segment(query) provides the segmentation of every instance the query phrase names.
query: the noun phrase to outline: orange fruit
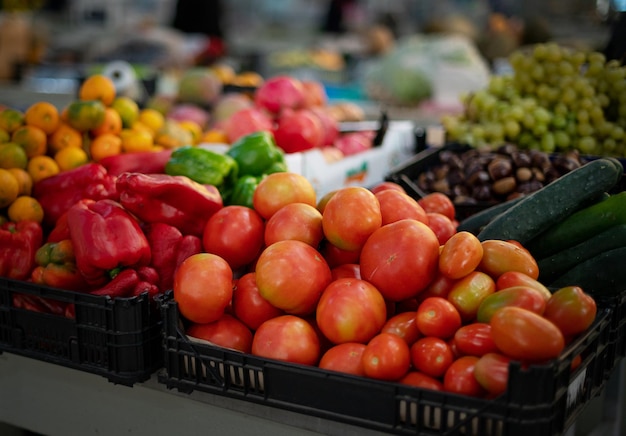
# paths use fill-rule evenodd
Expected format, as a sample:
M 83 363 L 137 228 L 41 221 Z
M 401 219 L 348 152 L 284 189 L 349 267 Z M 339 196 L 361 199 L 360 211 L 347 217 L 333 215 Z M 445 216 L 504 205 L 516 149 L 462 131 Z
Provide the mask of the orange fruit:
M 1 128 L 0 129 L 0 144 L 4 143 L 9 142 L 11 138 L 11 134 L 8 131 Z
M 78 167 L 85 164 L 89 161 L 89 157 L 86 151 L 81 148 L 67 147 L 60 150 L 54 154 L 54 159 L 57 163 L 61 172 L 70 170 Z
M 227 144 L 229 143 L 228 138 L 225 132 L 219 129 L 214 128 L 208 130 L 204 132 L 200 140 L 201 143 L 220 143 Z
M 40 223 L 43 221 L 44 215 L 44 211 L 42 206 L 37 199 L 30 196 L 23 195 L 18 197 L 9 205 L 7 212 L 9 220 L 13 222 L 18 222 L 26 220 L 34 221 Z
M 210 67 L 210 70 L 214 72 L 218 77 L 223 84 L 230 84 L 235 77 L 236 73 L 233 67 L 227 64 L 223 63 L 217 63 Z
M 0 144 L 0 168 L 8 169 L 11 168 L 20 168 L 25 169 L 28 161 L 28 157 L 25 150 L 19 144 L 12 142 L 8 142 L 10 143 Z
M 232 79 L 231 84 L 242 87 L 257 87 L 261 86 L 264 82 L 263 77 L 259 74 L 255 72 L 251 71 L 245 71 L 238 74 Z
M 17 168 L 12 168 L 7 170 L 15 177 L 18 182 L 19 188 L 19 195 L 31 195 L 32 192 L 33 182 L 29 174 L 25 169 Z
M 90 153 L 92 161 L 98 162 L 106 157 L 117 155 L 122 152 L 122 140 L 120 136 L 109 133 L 105 133 L 96 137 L 91 141 L 90 148 Z
M 155 136 L 155 132 L 146 125 L 143 123 L 139 121 L 135 121 L 130 129 L 130 130 L 137 131 L 141 131 L 145 132 L 149 134 L 153 137 Z
M 51 152 L 55 153 L 64 148 L 72 147 L 75 148 L 81 148 L 83 143 L 83 136 L 80 132 L 64 122 L 62 122 L 57 129 L 50 136 L 48 142 Z
M 92 129 L 90 133 L 94 136 L 98 136 L 106 133 L 119 134 L 122 129 L 122 121 L 121 117 L 118 112 L 114 109 L 110 107 L 106 107 L 104 117 L 102 124 L 94 129 Z
M 19 193 L 19 185 L 17 179 L 8 170 L 0 168 L 0 209 L 8 206 L 18 197 Z
M 119 114 L 122 120 L 122 124 L 124 128 L 130 128 L 138 118 L 140 109 L 138 105 L 135 101 L 130 98 L 126 96 L 119 96 L 114 99 L 111 105 L 112 108 L 116 110 Z
M 60 119 L 60 115 L 58 109 L 51 103 L 44 101 L 41 101 L 34 103 L 26 109 L 24 116 L 25 124 L 33 125 L 42 129 L 47 134 L 51 134 L 58 126 Z
M 57 163 L 52 157 L 48 156 L 36 156 L 29 160 L 27 165 L 26 170 L 30 176 L 34 184 L 41 180 L 45 178 L 53 176 L 59 173 L 60 171 L 59 165 Z
M 69 125 L 80 132 L 85 132 L 99 127 L 104 122 L 105 118 L 106 106 L 99 100 L 75 100 L 68 105 L 67 110 L 67 118 Z
M 24 125 L 12 132 L 11 141 L 21 146 L 25 151 L 28 158 L 31 158 L 38 155 L 46 154 L 47 148 L 47 143 L 48 139 L 46 133 L 38 127 L 31 125 Z
M 163 114 L 155 109 L 151 108 L 145 108 L 140 110 L 137 121 L 141 122 L 144 125 L 151 129 L 153 133 L 158 132 L 162 127 L 165 121 L 165 118 Z
M 202 136 L 202 129 L 200 125 L 195 122 L 188 120 L 184 120 L 179 122 L 180 127 L 188 131 L 191 135 L 193 144 L 198 144 Z
M 123 129 L 120 135 L 122 142 L 122 148 L 123 152 L 133 152 L 148 151 L 152 149 L 154 142 L 151 134 L 145 131 L 128 129 Z
M 6 108 L 0 112 L 0 128 L 6 132 L 11 133 L 19 127 L 24 124 L 24 113 L 16 109 L 10 108 Z
M 79 89 L 79 100 L 100 100 L 104 105 L 108 106 L 112 103 L 116 96 L 116 90 L 114 82 L 107 76 L 100 74 L 95 74 L 86 78 L 80 86 Z

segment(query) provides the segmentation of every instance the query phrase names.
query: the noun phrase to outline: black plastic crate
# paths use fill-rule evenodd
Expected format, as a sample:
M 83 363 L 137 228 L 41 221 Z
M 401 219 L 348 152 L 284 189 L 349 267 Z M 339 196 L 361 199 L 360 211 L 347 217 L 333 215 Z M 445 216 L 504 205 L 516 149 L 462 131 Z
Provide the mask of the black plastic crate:
M 524 367 L 516 363 L 511 364 L 508 391 L 496 399 L 488 400 L 429 390 L 323 370 L 316 367 L 293 364 L 262 358 L 196 341 L 186 337 L 173 293 L 169 292 L 157 298 L 163 312 L 164 340 L 164 369 L 159 372 L 158 380 L 168 388 L 185 393 L 196 391 L 212 393 L 395 434 L 408 435 L 472 435 L 549 436 L 561 434 L 573 424 L 590 399 L 600 394 L 617 360 L 612 358 L 615 318 L 612 308 L 602 307 L 590 329 L 570 344 L 561 356 L 547 364 Z M 577 356 L 581 356 L 581 363 L 572 371 L 572 363 Z
M 4 351 L 104 376 L 113 383 L 131 386 L 135 383 L 145 381 L 162 366 L 162 324 L 159 311 L 154 301 L 150 301 L 147 293 L 131 298 L 113 298 L 51 288 L 0 277 L 0 352 Z M 26 296 L 46 299 L 53 304 L 68 306 L 72 309 L 69 315 L 35 311 L 14 306 L 13 299 Z

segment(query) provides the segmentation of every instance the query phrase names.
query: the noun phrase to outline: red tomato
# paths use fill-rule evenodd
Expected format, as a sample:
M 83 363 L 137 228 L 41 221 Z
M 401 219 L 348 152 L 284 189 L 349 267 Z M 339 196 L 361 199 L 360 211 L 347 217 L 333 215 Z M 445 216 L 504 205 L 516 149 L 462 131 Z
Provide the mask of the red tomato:
M 480 264 L 483 253 L 483 248 L 479 239 L 470 232 L 463 231 L 453 234 L 444 245 L 441 251 L 439 259 L 439 271 L 444 275 L 452 279 L 459 279 L 471 273 Z
M 282 315 L 264 322 L 256 331 L 254 335 L 250 354 L 266 358 L 308 365 L 316 365 L 320 356 L 320 342 L 316 332 L 309 322 L 297 316 L 291 315 Z
M 483 256 L 478 269 L 488 274 L 496 281 L 504 273 L 510 271 L 516 271 L 521 272 L 536 280 L 539 275 L 539 269 L 536 261 L 530 253 L 525 249 L 520 247 L 513 243 L 501 240 L 488 240 L 482 241 L 483 249 Z
M 265 245 L 268 246 L 278 241 L 290 239 L 299 240 L 308 244 L 317 249 L 323 237 L 322 220 L 322 215 L 315 207 L 304 203 L 291 203 L 284 206 L 274 213 L 266 223 L 264 237 Z
M 403 377 L 398 381 L 399 383 L 420 388 L 433 390 L 438 391 L 443 391 L 443 386 L 442 382 L 437 379 L 424 374 L 417 371 L 410 371 Z
M 323 213 L 328 202 L 337 191 L 338 190 L 334 190 L 327 193 L 319 199 L 316 205 L 317 210 L 321 213 L 323 214 Z
M 379 202 L 374 194 L 366 188 L 357 186 L 350 186 L 338 190 L 328 201 L 324 210 L 322 224 L 325 237 L 332 244 L 343 250 L 353 251 L 361 249 L 368 238 L 374 231 L 381 227 L 382 219 Z
M 330 341 L 336 344 L 348 342 L 367 342 L 377 334 L 385 323 L 387 311 L 385 301 L 379 291 L 371 284 L 363 280 L 350 278 L 342 278 L 330 283 L 323 292 L 316 309 L 316 318 L 319 329 Z
M 381 227 L 372 234 L 362 248 L 360 258 L 361 274 L 362 278 L 373 283 L 386 299 L 393 301 L 400 301 L 415 297 L 428 286 L 437 273 L 437 265 L 439 254 L 439 243 L 434 233 L 423 223 L 410 219 L 405 219 Z
M 416 298 L 418 303 L 429 297 L 437 296 L 438 297 L 446 298 L 451 290 L 456 280 L 447 277 L 437 270 L 435 278 L 430 282 L 424 291 L 420 292 Z
M 223 315 L 226 308 L 231 303 L 233 288 L 233 275 L 232 270 L 226 260 L 216 255 L 209 253 L 199 253 L 188 257 L 182 262 L 175 272 L 173 288 L 173 295 L 182 316 L 193 322 L 200 323 L 209 323 L 217 320 Z
M 324 239 L 322 239 L 320 251 L 331 268 L 345 264 L 358 264 L 360 256 L 361 249 L 351 251 L 341 249 Z
M 380 204 L 382 219 L 382 225 L 388 224 L 403 219 L 413 219 L 428 224 L 428 218 L 424 210 L 415 199 L 411 197 L 407 194 L 397 190 L 391 189 L 385 189 L 376 193 L 375 195 Z
M 478 382 L 474 375 L 474 368 L 479 359 L 477 356 L 462 356 L 455 360 L 449 367 L 445 374 L 443 383 L 445 391 L 465 395 L 476 397 L 480 397 L 484 396 L 486 392 Z
M 232 306 L 234 315 L 251 329 L 256 330 L 263 322 L 267 320 L 283 314 L 283 311 L 275 307 L 266 300 L 260 294 L 256 282 L 256 272 L 251 272 L 244 275 L 238 279 L 232 295 Z
M 253 194 L 253 205 L 255 210 L 266 220 L 282 207 L 290 203 L 304 203 L 316 207 L 316 193 L 314 188 L 310 181 L 304 176 L 293 172 L 277 172 L 265 176 L 259 183 Z
M 435 193 L 430 193 L 418 200 L 418 202 L 427 213 L 439 213 L 454 221 L 456 212 L 454 204 L 448 196 L 442 193 L 434 192 Z
M 441 297 L 429 297 L 422 302 L 419 306 L 416 313 L 416 320 L 419 331 L 425 336 L 432 336 L 444 339 L 452 337 L 456 331 L 462 324 L 461 315 L 451 302 Z
M 433 231 L 436 235 L 440 244 L 441 245 L 445 244 L 456 232 L 456 227 L 453 223 L 448 217 L 444 215 L 439 213 L 427 212 L 428 225 Z
M 383 332 L 395 334 L 403 338 L 407 343 L 410 346 L 419 339 L 421 335 L 417 327 L 415 311 L 406 311 L 394 315 L 387 319 L 381 330 Z
M 508 384 L 509 366 L 511 358 L 499 353 L 487 353 L 480 357 L 476 363 L 474 369 L 474 376 L 480 385 L 493 396 L 499 395 L 505 392 Z
M 354 278 L 361 279 L 360 268 L 359 264 L 355 263 L 347 263 L 335 267 L 331 269 L 332 280 L 336 280 L 340 278 Z
M 322 369 L 336 371 L 359 376 L 365 376 L 362 360 L 363 352 L 367 346 L 362 343 L 348 342 L 333 346 L 324 353 L 319 362 L 318 367 Z
M 540 315 L 544 313 L 546 306 L 546 301 L 542 293 L 533 287 L 521 285 L 500 290 L 488 296 L 481 302 L 476 315 L 476 319 L 480 322 L 484 322 L 488 323 L 495 312 L 501 308 L 507 306 L 515 306 L 524 308 L 532 311 Z
M 410 352 L 409 347 L 402 337 L 389 333 L 380 333 L 371 339 L 366 346 L 362 356 L 362 360 L 364 371 L 366 376 L 375 379 L 393 381 L 398 380 L 405 376 L 409 370 L 410 366 Z
M 189 336 L 207 341 L 219 346 L 240 351 L 246 353 L 250 353 L 251 349 L 253 335 L 251 330 L 243 323 L 231 315 L 225 313 L 218 320 L 208 323 L 200 324 L 194 323 L 187 329 L 186 334 Z
M 411 360 L 414 367 L 418 370 L 432 377 L 438 378 L 443 376 L 455 358 L 453 351 L 449 344 L 445 340 L 435 337 L 429 336 L 418 339 L 410 348 Z
M 507 356 L 517 360 L 532 362 L 543 361 L 555 358 L 561 353 L 565 345 L 565 340 L 559 328 L 549 320 L 529 310 L 519 307 L 509 306 L 502 308 L 495 312 L 491 319 L 492 337 L 499 350 Z
M 491 334 L 491 326 L 486 323 L 475 322 L 463 326 L 458 329 L 454 336 L 454 341 L 459 352 L 464 355 L 471 355 L 479 357 L 487 353 L 498 351 Z
M 589 328 L 595 319 L 597 311 L 597 306 L 595 300 L 589 295 L 584 293 L 583 289 L 577 286 L 568 286 L 559 289 L 553 293 L 551 297 L 548 301 L 543 316 L 553 322 L 562 332 L 564 336 L 569 337 L 582 333 Z
M 473 271 L 463 278 L 456 281 L 449 293 L 447 298 L 456 308 L 465 322 L 475 319 L 480 305 L 485 298 L 495 292 L 495 281 L 488 275 L 480 271 Z
M 322 292 L 331 281 L 331 273 L 328 265 L 320 253 L 315 249 L 302 241 L 290 240 L 283 240 L 275 243 L 265 248 L 259 257 L 256 264 L 256 281 L 260 295 L 274 306 L 290 314 L 307 315 L 314 312 Z
M 257 258 L 263 246 L 264 231 L 265 225 L 263 220 L 257 212 L 245 206 L 230 205 L 224 207 L 211 216 L 206 223 L 203 235 L 203 247 L 206 252 L 215 254 L 225 259 L 234 271 L 249 264 Z
M 370 189 L 374 194 L 376 194 L 381 191 L 390 189 L 392 190 L 396 190 L 403 193 L 406 193 L 406 190 L 399 184 L 394 182 L 388 181 L 384 181 L 378 183 Z
M 532 278 L 523 272 L 515 271 L 507 271 L 500 275 L 496 281 L 496 287 L 497 291 L 514 286 L 525 286 L 532 287 L 540 291 L 547 301 L 552 295 L 547 287 L 537 280 Z

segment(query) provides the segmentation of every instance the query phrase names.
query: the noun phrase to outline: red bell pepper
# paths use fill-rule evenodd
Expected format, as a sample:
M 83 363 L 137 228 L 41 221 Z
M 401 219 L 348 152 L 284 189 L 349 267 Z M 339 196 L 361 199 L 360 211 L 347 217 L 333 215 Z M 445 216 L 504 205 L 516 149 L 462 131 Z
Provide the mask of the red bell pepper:
M 112 200 L 82 200 L 71 207 L 67 213 L 67 219 L 76 258 L 76 263 L 81 273 L 89 285 L 102 285 L 108 280 L 107 273 L 112 270 L 125 267 L 136 267 L 149 264 L 151 257 L 150 246 L 136 218 L 117 202 Z
M 115 177 L 109 174 L 103 165 L 96 163 L 89 163 L 71 170 L 62 172 L 58 174 L 41 180 L 35 183 L 33 187 L 33 195 L 41 204 L 44 211 L 44 227 L 52 227 L 64 212 L 81 199 L 90 199 L 94 200 L 109 199 L 117 200 L 118 196 L 115 184 Z
M 117 187 L 120 197 L 120 203 L 128 210 L 145 223 L 166 223 L 179 229 L 183 234 L 202 235 L 207 221 L 214 213 L 223 207 L 223 200 L 217 188 L 213 186 L 200 184 L 184 176 L 176 176 L 161 174 L 124 173 L 117 177 Z
M 62 316 L 66 316 L 67 307 L 71 304 L 54 300 L 50 298 L 46 298 L 34 295 L 26 294 L 13 294 L 12 299 L 12 306 L 18 308 L 43 313 L 48 313 Z
M 117 176 L 125 172 L 138 172 L 148 174 L 164 173 L 166 164 L 172 153 L 173 149 L 166 149 L 154 152 L 152 151 L 141 152 L 121 153 L 113 156 L 105 157 L 98 162 L 105 167 L 110 175 Z
M 71 239 L 66 239 L 58 242 L 47 242 L 38 249 L 36 253 L 35 258 L 37 265 L 34 269 L 31 275 L 31 280 L 36 283 L 56 288 L 75 291 L 87 291 L 87 285 L 83 277 L 76 264 L 76 260 L 73 245 Z
M 16 223 L 10 221 L 0 225 L 0 276 L 20 280 L 24 280 L 29 277 L 35 265 L 35 256 L 37 249 L 43 244 L 43 232 L 42 227 L 38 222 L 32 221 L 21 221 Z
M 67 222 L 67 211 L 58 218 L 54 226 L 47 236 L 46 242 L 59 242 L 70 238 L 69 228 Z
M 159 293 L 158 286 L 151 280 L 158 280 L 158 275 L 155 270 L 149 267 L 141 267 L 137 269 L 129 268 L 121 270 L 113 279 L 98 289 L 90 292 L 92 295 L 107 296 L 112 298 L 121 297 L 128 297 L 137 296 L 147 291 L 150 297 Z

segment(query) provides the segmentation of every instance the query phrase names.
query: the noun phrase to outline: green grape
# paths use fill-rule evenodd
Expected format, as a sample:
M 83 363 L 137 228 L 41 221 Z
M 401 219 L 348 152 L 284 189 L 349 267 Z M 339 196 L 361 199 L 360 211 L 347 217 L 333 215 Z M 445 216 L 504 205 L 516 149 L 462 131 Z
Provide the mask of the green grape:
M 519 135 L 521 130 L 521 126 L 520 125 L 517 121 L 512 119 L 509 119 L 505 121 L 504 126 L 504 131 L 505 135 L 508 139 L 512 140 L 516 139 Z
M 556 103 L 553 109 L 553 112 L 557 115 L 564 117 L 568 112 L 569 114 L 569 109 L 565 103 L 561 102 L 557 102 L 559 103 Z
M 535 119 L 531 113 L 526 113 L 523 118 L 522 120 L 522 124 L 525 128 L 530 129 L 534 128 L 535 123 Z
M 551 125 L 555 128 L 558 129 L 562 129 L 566 126 L 567 122 L 567 121 L 566 117 L 560 114 L 555 114 L 553 118 L 552 117 L 552 121 Z
M 567 105 L 569 105 L 577 101 L 577 96 L 576 91 L 572 88 L 565 88 L 562 93 L 561 96 L 561 102 Z
M 581 124 L 584 124 L 589 122 L 589 114 L 587 110 L 585 109 L 581 109 L 577 111 L 576 116 L 577 121 Z
M 594 129 L 590 124 L 586 123 L 581 123 L 577 124 L 577 131 L 578 135 L 583 136 L 592 136 L 594 133 Z
M 473 137 L 475 139 L 484 139 L 485 135 L 485 128 L 483 125 L 479 124 L 473 124 L 470 128 L 470 133 Z
M 600 105 L 597 104 L 592 106 L 589 110 L 589 117 L 595 124 L 604 120 L 604 112 L 600 106 Z
M 590 136 L 584 136 L 579 139 L 577 147 L 583 154 L 595 154 L 596 150 L 596 141 L 594 137 Z
M 547 45 L 542 43 L 539 43 L 534 46 L 533 53 L 533 58 L 536 60 L 542 60 L 546 58 L 548 54 L 548 49 Z
M 575 67 L 569 62 L 565 60 L 561 60 L 558 64 L 558 74 L 562 75 L 563 76 L 571 76 L 577 73 Z
M 611 131 L 610 136 L 612 138 L 617 141 L 618 141 L 622 140 L 626 138 L 624 129 L 622 126 L 618 125 L 614 125 Z
M 542 150 L 549 153 L 554 152 L 556 147 L 555 139 L 553 134 L 549 132 L 545 132 L 541 137 L 540 145 Z
M 533 115 L 537 121 L 537 122 L 545 124 L 549 124 L 550 123 L 552 118 L 552 114 L 546 109 L 544 107 L 538 106 L 533 111 Z
M 596 51 L 594 52 L 589 53 L 587 57 L 590 64 L 593 63 L 597 63 L 603 65 L 603 67 L 606 62 L 606 58 L 604 54 Z
M 557 130 L 553 132 L 555 145 L 557 149 L 567 149 L 571 144 L 570 136 L 564 131 L 562 130 Z
M 535 136 L 539 137 L 543 135 L 547 132 L 548 132 L 548 127 L 546 124 L 536 123 L 531 130 L 532 130 L 532 132 Z
M 617 141 L 613 138 L 609 137 L 604 139 L 601 146 L 602 148 L 602 153 L 604 154 L 611 155 L 616 152 L 617 146 Z

